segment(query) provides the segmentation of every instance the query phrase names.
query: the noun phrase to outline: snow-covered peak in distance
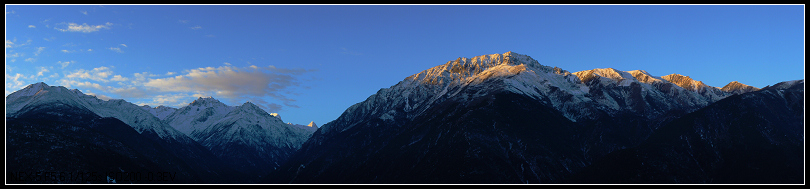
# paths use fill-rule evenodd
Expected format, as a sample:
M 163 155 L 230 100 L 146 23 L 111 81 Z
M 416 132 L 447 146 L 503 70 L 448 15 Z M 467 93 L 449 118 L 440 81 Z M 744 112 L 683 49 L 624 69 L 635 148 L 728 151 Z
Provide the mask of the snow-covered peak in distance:
M 94 96 L 84 94 L 76 89 L 68 89 L 62 86 L 50 86 L 41 82 L 30 85 L 25 88 L 15 92 L 6 97 L 6 117 L 15 117 L 25 107 L 48 106 L 57 103 L 78 108 L 84 108 L 102 117 L 112 117 L 118 119 L 134 128 L 137 132 L 151 131 L 163 138 L 168 138 L 183 139 L 182 134 L 173 129 L 168 125 L 162 122 L 156 117 L 139 106 L 120 99 L 102 100 Z
M 654 76 L 643 70 L 623 71 L 611 68 L 602 68 L 571 73 L 560 68 L 542 65 L 536 60 L 528 56 L 512 52 L 484 55 L 469 58 L 461 57 L 407 77 L 395 85 L 380 90 L 363 101 L 348 108 L 344 113 L 353 116 L 341 116 L 343 123 L 354 123 L 368 117 L 376 117 L 385 121 L 396 121 L 400 119 L 409 119 L 421 114 L 432 106 L 446 100 L 451 99 L 462 101 L 504 90 L 534 98 L 559 110 L 572 121 L 590 119 L 604 112 L 611 114 L 626 111 L 645 112 L 648 116 L 653 117 L 672 109 L 692 110 L 728 96 L 728 94 L 714 87 L 710 87 L 689 77 L 675 74 L 662 77 Z M 320 131 L 329 132 L 334 129 L 326 123 Z M 655 102 L 648 102 L 649 99 L 655 99 Z M 627 104 L 638 104 L 631 107 Z
M 92 105 L 97 104 L 96 101 L 102 101 L 94 96 L 84 94 L 78 90 L 74 89 L 68 89 L 62 86 L 50 86 L 42 82 L 29 85 L 22 89 L 14 92 L 6 96 L 6 117 L 15 117 L 13 116 L 24 107 L 30 105 L 39 105 L 51 103 L 59 103 L 82 108 L 87 108 L 92 111 Z
M 22 96 L 32 96 L 36 94 L 38 92 L 46 88 L 51 87 L 49 86 L 43 82 L 39 82 L 27 86 L 24 88 L 13 93 L 6 97 L 9 98 L 14 98 Z
M 613 84 L 615 83 L 619 86 L 629 86 L 633 81 L 638 81 L 635 76 L 647 76 L 648 74 L 644 71 L 627 72 L 621 71 L 611 68 L 598 68 L 596 69 L 588 70 L 572 73 L 575 75 L 584 83 L 590 82 L 594 80 L 597 80 L 604 85 Z M 650 80 L 650 78 L 646 78 L 644 79 Z
M 662 76 L 662 78 L 685 89 L 693 91 L 697 91 L 704 87 L 708 87 L 710 86 L 704 84 L 702 81 L 698 81 L 691 78 L 691 77 L 678 74 L 672 74 L 668 75 Z
M 241 111 L 245 113 L 249 113 L 257 115 L 273 117 L 281 121 L 280 117 L 274 116 L 273 116 L 262 109 L 258 106 L 248 101 L 239 106 L 238 105 L 234 111 Z
M 514 75 L 527 70 L 553 70 L 554 68 L 541 65 L 535 60 L 528 56 L 516 53 L 510 51 L 502 54 L 494 54 L 478 56 L 470 58 L 460 57 L 453 61 L 449 61 L 445 64 L 437 66 L 407 77 L 406 80 L 412 80 L 417 81 L 421 84 L 444 85 L 454 81 L 459 82 L 463 82 L 466 80 L 486 79 L 493 76 L 503 76 Z M 556 70 L 561 74 L 568 73 L 561 70 Z
M 226 105 L 218 100 L 211 97 L 205 97 L 207 98 L 200 97 L 187 105 L 178 109 L 171 114 L 164 118 L 164 121 L 179 131 L 186 134 L 186 135 L 194 137 L 193 132 L 202 130 L 206 126 L 213 125 L 231 111 L 235 109 L 235 107 Z
M 159 118 L 159 119 L 163 120 L 164 119 L 170 115 L 175 111 L 177 110 L 177 108 L 169 107 L 161 105 L 160 105 L 156 107 L 151 107 L 148 105 L 144 105 L 140 107 L 144 108 L 143 109 Z
M 220 100 L 215 99 L 212 97 L 200 97 L 190 103 L 189 102 L 189 106 L 204 106 L 209 107 L 213 105 L 223 104 L 223 105 L 225 104 L 219 101 Z
M 643 83 L 651 84 L 656 83 L 661 83 L 665 81 L 663 78 L 651 75 L 647 71 L 643 70 L 631 70 L 633 71 L 628 71 L 635 79 Z
M 738 94 L 755 91 L 759 90 L 759 88 L 758 88 L 740 83 L 737 81 L 733 81 L 721 88 L 719 88 L 723 91 L 728 92 L 734 94 Z
M 385 121 L 394 121 L 402 119 L 411 119 L 422 114 L 433 106 L 446 100 L 464 100 L 507 90 L 556 105 L 567 106 L 560 109 L 574 109 L 575 107 L 560 104 L 564 102 L 579 103 L 589 101 L 583 97 L 588 87 L 579 84 L 579 79 L 569 72 L 556 67 L 543 66 L 536 60 L 528 56 L 512 52 L 507 52 L 502 54 L 495 54 L 483 55 L 470 58 L 462 57 L 425 70 L 407 77 L 398 83 L 388 88 L 383 88 L 363 101 L 348 108 L 344 113 L 353 116 L 341 116 L 340 122 L 351 123 L 363 120 L 368 117 L 376 117 Z M 324 124 L 318 131 L 329 132 L 337 128 L 331 128 L 330 124 Z M 575 94 L 571 96 L 548 95 L 550 93 L 558 93 Z M 487 89 L 478 89 L 485 86 Z M 466 92 L 479 91 L 472 93 Z
M 290 123 L 286 123 L 288 126 L 305 130 L 308 132 L 313 133 L 319 128 L 314 122 L 311 122 L 307 125 L 296 124 Z

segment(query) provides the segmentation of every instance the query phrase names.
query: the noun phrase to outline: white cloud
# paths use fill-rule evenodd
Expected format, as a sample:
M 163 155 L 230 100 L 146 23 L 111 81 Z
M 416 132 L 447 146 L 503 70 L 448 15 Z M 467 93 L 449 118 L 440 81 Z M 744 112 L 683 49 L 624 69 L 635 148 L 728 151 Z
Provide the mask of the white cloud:
M 180 93 L 178 94 L 171 94 L 157 95 L 151 98 L 150 97 L 151 102 L 144 103 L 151 106 L 167 105 L 170 106 L 177 106 L 177 107 L 186 105 L 188 103 L 184 101 L 192 97 L 187 94 Z
M 17 73 L 13 76 L 11 76 L 7 74 L 5 74 L 5 86 L 7 91 L 16 91 L 20 89 L 25 86 L 25 82 L 21 79 L 26 79 L 25 76 L 19 73 Z
M 135 73 L 130 77 L 115 74 L 110 67 L 100 67 L 89 70 L 81 69 L 65 73 L 59 82 L 66 87 L 78 87 L 95 91 L 94 95 L 100 98 L 114 97 L 127 99 L 137 104 L 182 106 L 194 97 L 203 96 L 212 96 L 219 99 L 242 104 L 246 99 L 268 111 L 279 111 L 283 107 L 299 107 L 294 104 L 295 100 L 288 97 L 292 88 L 300 84 L 300 75 L 311 71 L 300 69 L 281 69 L 271 66 L 261 67 L 254 65 L 248 67 L 221 66 L 217 67 L 205 67 L 183 71 L 183 73 L 168 72 L 164 74 L 154 74 L 147 72 Z M 70 61 L 59 61 L 58 64 L 65 67 L 76 62 Z M 7 77 L 7 82 L 13 79 Z M 269 100 L 278 100 L 275 103 Z M 41 75 L 47 75 L 44 71 Z M 113 80 L 117 83 L 109 83 Z
M 28 25 L 28 28 L 36 28 L 36 26 L 34 25 Z
M 128 79 L 129 78 L 123 77 L 120 75 L 114 75 L 112 79 L 110 80 L 113 81 L 127 81 Z
M 47 68 L 43 67 L 39 67 L 39 71 L 37 72 L 36 76 L 43 76 L 45 72 L 46 73 L 50 71 Z
M 58 61 L 57 64 L 61 65 L 62 70 L 63 69 L 69 65 L 70 64 L 75 63 L 75 61 Z
M 9 58 L 16 58 L 21 56 L 21 54 L 15 52 L 14 54 L 6 54 L 6 56 L 4 57 Z
M 66 75 L 65 78 L 74 79 L 89 79 L 95 81 L 108 82 L 107 78 L 113 74 L 113 72 L 107 67 L 102 66 L 102 67 L 95 68 L 92 70 L 88 70 L 80 69 Z
M 193 30 L 203 29 L 202 28 L 202 27 L 198 25 L 197 26 L 191 27 L 189 27 Z
M 109 22 L 106 23 L 102 25 L 89 25 L 85 23 L 81 25 L 74 23 L 60 23 L 59 26 L 64 25 L 68 25 L 66 26 L 68 27 L 64 28 L 53 27 L 57 30 L 64 32 L 78 32 L 89 33 L 98 31 L 102 29 L 109 29 L 113 24 Z
M 101 85 L 97 83 L 93 83 L 85 81 L 85 82 L 70 81 L 72 82 L 71 84 L 76 86 L 77 87 L 92 88 L 101 90 L 105 90 L 106 88 Z
M 153 91 L 148 91 L 141 88 L 139 88 L 132 86 L 126 86 L 128 87 L 116 88 L 110 88 L 108 91 L 112 93 L 116 94 L 124 98 L 148 98 L 154 95 Z
M 83 10 L 79 12 L 83 13 L 81 14 L 88 15 L 88 12 Z
M 123 52 L 120 48 L 114 47 L 109 47 L 111 48 L 107 48 L 111 50 L 119 53 L 123 53 Z
M 36 61 L 36 58 L 29 58 L 25 59 L 25 61 L 29 62 L 33 62 L 32 63 Z
M 270 97 L 283 102 L 287 106 L 298 107 L 292 104 L 295 100 L 284 96 L 291 87 L 298 86 L 300 82 L 296 76 L 308 72 L 307 70 L 293 69 L 280 69 L 272 67 L 262 67 L 252 66 L 249 68 L 240 68 L 228 66 L 222 66 L 217 68 L 209 67 L 201 68 L 190 70 L 185 70 L 186 74 L 173 77 L 154 79 L 150 79 L 143 85 L 153 90 L 161 92 L 180 93 L 214 94 L 219 97 L 234 99 L 241 99 L 263 97 Z M 276 107 L 270 105 L 270 103 L 264 103 L 263 107 Z
M 24 43 L 20 44 L 15 43 L 17 42 L 17 39 L 15 38 L 12 40 L 10 40 L 6 39 L 5 44 L 5 48 L 16 48 L 21 47 L 27 45 L 29 45 L 32 41 L 33 40 L 28 40 Z
M 39 54 L 47 47 L 39 47 L 35 48 L 38 50 L 34 53 L 35 56 L 39 56 Z

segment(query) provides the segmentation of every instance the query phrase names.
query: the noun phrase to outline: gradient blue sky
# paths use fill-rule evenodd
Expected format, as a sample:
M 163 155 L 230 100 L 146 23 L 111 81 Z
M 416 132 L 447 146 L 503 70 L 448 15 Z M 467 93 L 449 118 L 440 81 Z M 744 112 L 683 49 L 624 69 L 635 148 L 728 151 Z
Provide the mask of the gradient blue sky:
M 600 68 L 614 68 L 625 71 L 644 70 L 657 76 L 679 73 L 719 88 L 734 80 L 759 88 L 779 82 L 804 78 L 804 5 L 494 5 L 157 5 L 6 5 L 5 95 L 36 82 L 77 89 L 104 98 L 124 99 L 137 104 L 162 105 L 180 107 L 201 96 L 212 96 L 233 107 L 249 100 L 270 112 L 278 112 L 285 122 L 304 124 L 314 121 L 321 125 L 338 117 L 346 108 L 365 99 L 380 89 L 390 87 L 408 76 L 455 59 L 510 51 L 531 56 L 542 64 L 559 67 L 572 72 Z

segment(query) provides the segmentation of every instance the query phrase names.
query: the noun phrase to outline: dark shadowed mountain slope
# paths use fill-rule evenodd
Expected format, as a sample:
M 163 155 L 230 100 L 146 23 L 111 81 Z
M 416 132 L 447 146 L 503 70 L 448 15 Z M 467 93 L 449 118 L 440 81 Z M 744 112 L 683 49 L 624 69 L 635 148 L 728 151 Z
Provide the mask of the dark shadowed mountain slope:
M 350 127 L 338 132 L 317 133 L 304 145 L 312 147 L 303 149 L 289 160 L 285 170 L 280 171 L 278 175 L 271 176 L 273 182 L 306 183 L 526 183 L 546 183 L 562 178 L 556 171 L 583 165 L 581 156 L 567 154 L 581 154 L 575 142 L 577 127 L 558 111 L 528 97 L 510 92 L 500 92 L 490 89 L 491 93 L 470 101 L 447 100 L 406 123 L 394 124 L 385 119 L 370 119 L 353 123 Z M 477 90 L 471 89 L 457 95 L 473 96 Z
M 246 180 L 230 167 L 223 166 L 222 161 L 202 146 L 183 134 L 170 127 L 140 107 L 122 100 L 103 101 L 75 90 L 69 90 L 63 87 L 52 87 L 40 82 L 29 86 L 6 97 L 7 143 L 7 163 L 9 172 L 67 172 L 88 171 L 101 173 L 116 170 L 120 173 L 140 174 L 145 178 L 149 173 L 166 172 L 174 175 L 173 179 L 160 181 L 146 179 L 134 180 L 133 183 L 240 183 Z M 29 179 L 21 182 L 31 183 L 86 183 L 73 180 L 66 182 L 50 180 L 37 180 L 33 182 Z M 90 183 L 103 183 L 96 180 Z
M 85 109 L 65 104 L 56 103 L 46 106 L 29 107 L 13 118 L 6 118 L 6 178 L 8 183 L 72 183 L 76 184 L 97 183 L 217 183 L 242 182 L 232 169 L 210 162 L 218 160 L 200 145 L 194 146 L 160 139 L 156 134 L 148 131 L 139 133 L 130 126 L 115 118 L 103 118 Z
M 614 152 L 600 159 L 566 182 L 573 183 L 647 183 L 734 184 L 799 184 L 804 182 L 804 92 L 803 83 L 778 89 L 764 88 L 758 91 L 731 96 L 697 111 L 688 114 L 662 127 L 639 146 Z

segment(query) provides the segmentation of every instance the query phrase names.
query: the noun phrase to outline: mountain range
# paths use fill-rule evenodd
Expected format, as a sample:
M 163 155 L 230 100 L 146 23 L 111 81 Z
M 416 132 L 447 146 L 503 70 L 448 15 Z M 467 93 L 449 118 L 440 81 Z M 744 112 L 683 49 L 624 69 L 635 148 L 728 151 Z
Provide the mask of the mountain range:
M 280 170 L 267 178 L 265 183 L 446 183 L 450 184 L 493 183 L 719 183 L 740 181 L 725 179 L 733 176 L 735 169 L 713 170 L 716 174 L 691 175 L 678 173 L 693 173 L 690 165 L 672 167 L 655 173 L 663 180 L 636 178 L 629 176 L 612 179 L 591 179 L 585 175 L 609 174 L 616 168 L 591 170 L 601 166 L 613 166 L 616 159 L 604 160 L 633 149 L 639 149 L 651 137 L 660 138 L 660 129 L 689 125 L 684 119 L 694 117 L 703 109 L 731 97 L 737 98 L 741 94 L 757 95 L 771 90 L 753 88 L 734 82 L 723 88 L 708 86 L 687 76 L 674 74 L 658 77 L 641 70 L 623 71 L 610 68 L 588 70 L 572 73 L 557 67 L 546 66 L 526 55 L 509 52 L 466 58 L 460 58 L 415 74 L 388 88 L 382 89 L 365 100 L 350 107 L 334 121 L 324 124 Z M 782 165 L 793 166 L 792 173 L 798 168 L 803 168 L 802 155 L 794 152 L 803 150 L 803 114 L 794 114 L 803 107 L 803 87 L 803 79 L 787 83 L 791 95 L 773 96 L 774 99 L 790 98 L 790 107 L 758 103 L 750 106 L 734 106 L 722 108 L 718 112 L 761 111 L 782 111 L 795 113 L 771 117 L 753 117 L 763 124 L 757 125 L 788 134 L 785 142 L 779 141 L 780 147 L 772 150 L 788 157 L 778 157 L 773 160 L 787 160 Z M 745 146 L 729 146 L 711 152 L 731 154 L 709 158 L 683 155 L 682 151 L 661 151 L 658 159 L 641 159 L 649 166 L 665 166 L 669 163 L 682 164 L 710 161 L 720 164 L 711 169 L 719 169 L 753 162 L 724 163 L 733 159 L 727 157 L 744 150 Z M 759 136 L 771 138 L 778 133 L 760 132 L 748 132 L 732 137 L 724 133 L 712 135 L 719 139 L 739 140 Z M 792 176 L 774 180 L 754 179 L 745 182 L 782 183 L 802 182 Z M 768 172 L 757 173 L 752 167 L 737 167 L 759 176 L 772 174 Z M 723 119 L 710 119 L 704 125 L 711 128 Z M 662 145 L 680 145 L 677 140 Z M 684 132 L 691 133 L 693 128 L 687 128 Z M 737 115 L 725 119 L 740 119 Z
M 131 183 L 247 183 L 254 182 L 270 171 L 301 145 L 317 128 L 285 124 L 277 117 L 267 113 L 249 101 L 239 106 L 228 106 L 212 98 L 201 98 L 180 109 L 161 106 L 155 108 L 140 106 L 118 99 L 104 100 L 59 86 L 49 86 L 44 83 L 35 83 L 6 96 L 7 156 L 8 171 L 16 174 L 7 174 L 7 178 L 13 183 L 102 183 L 127 181 Z M 153 172 L 171 173 L 175 176 L 162 182 L 142 178 Z M 30 175 L 39 173 L 55 173 L 52 178 Z M 75 175 L 88 176 L 90 172 L 94 175 L 84 179 Z M 66 175 L 74 179 L 62 179 Z
M 52 172 L 99 172 L 98 178 L 87 183 L 122 183 L 121 176 L 158 170 L 179 175 L 174 183 L 286 183 L 483 184 L 551 183 L 556 184 L 587 183 L 803 183 L 804 80 L 785 81 L 761 89 L 734 81 L 723 87 L 714 87 L 680 74 L 655 76 L 643 70 L 624 71 L 608 68 L 572 72 L 542 64 L 527 55 L 507 52 L 453 60 L 413 75 L 349 107 L 336 119 L 320 126 L 284 123 L 278 114 L 266 112 L 250 102 L 237 106 L 229 106 L 211 97 L 198 99 L 182 108 L 140 106 L 121 100 L 102 100 L 78 91 L 37 83 L 6 96 L 7 150 L 8 180 L 21 183 L 86 183 L 81 181 L 29 176 L 33 173 Z M 131 180 L 127 180 L 133 183 L 161 183 L 150 180 Z

